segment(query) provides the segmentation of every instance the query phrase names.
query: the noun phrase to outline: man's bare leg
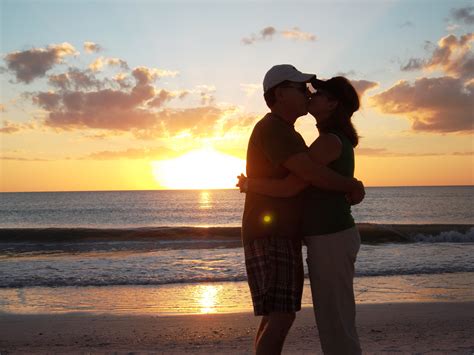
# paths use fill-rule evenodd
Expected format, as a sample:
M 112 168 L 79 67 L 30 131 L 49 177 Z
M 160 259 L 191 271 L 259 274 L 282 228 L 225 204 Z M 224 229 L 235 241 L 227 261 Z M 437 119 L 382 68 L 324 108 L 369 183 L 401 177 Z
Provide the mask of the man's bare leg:
M 269 315 L 264 317 L 266 317 L 265 324 L 263 318 L 257 333 L 256 344 L 256 355 L 277 355 L 281 353 L 286 337 L 295 319 L 295 313 L 290 313 L 274 312 Z
M 254 345 L 255 349 L 257 348 L 257 344 L 260 338 L 261 334 L 266 326 L 268 322 L 268 316 L 263 316 L 260 323 L 259 327 L 257 331 L 257 333 L 255 337 Z

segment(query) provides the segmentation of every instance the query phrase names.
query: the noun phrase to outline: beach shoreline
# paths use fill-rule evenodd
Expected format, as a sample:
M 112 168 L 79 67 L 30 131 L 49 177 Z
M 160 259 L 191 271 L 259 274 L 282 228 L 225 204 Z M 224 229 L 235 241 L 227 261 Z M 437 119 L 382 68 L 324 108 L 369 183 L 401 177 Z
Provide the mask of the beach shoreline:
M 147 315 L 125 315 L 78 313 L 56 314 L 22 314 L 0 313 L 0 353 L 74 353 L 81 352 L 104 353 L 185 353 L 251 353 L 254 333 L 259 319 L 249 312 L 239 313 L 165 316 Z M 422 352 L 460 354 L 472 354 L 474 350 L 474 302 L 418 303 L 357 304 L 357 315 L 358 329 L 364 353 L 378 353 L 391 352 L 414 353 Z M 305 307 L 299 313 L 286 342 L 284 350 L 284 354 L 303 353 L 321 353 L 312 307 Z

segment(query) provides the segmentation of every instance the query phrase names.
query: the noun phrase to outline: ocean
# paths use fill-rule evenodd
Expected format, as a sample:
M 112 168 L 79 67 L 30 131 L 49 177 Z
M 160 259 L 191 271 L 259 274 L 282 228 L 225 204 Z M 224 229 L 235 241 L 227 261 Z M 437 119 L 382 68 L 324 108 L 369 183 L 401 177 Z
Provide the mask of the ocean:
M 155 191 L 56 192 L 10 193 L 0 193 L 0 228 L 34 228 L 57 227 L 76 228 L 80 227 L 101 228 L 155 227 L 169 226 L 240 226 L 243 207 L 244 195 L 235 190 L 223 190 L 189 191 L 185 190 L 167 191 Z M 471 224 L 474 220 L 474 186 L 455 186 L 448 187 L 369 187 L 364 202 L 352 208 L 357 223 L 396 224 Z
M 107 310 L 115 312 L 122 308 L 130 311 L 130 300 L 128 296 L 118 305 L 109 299 L 133 292 L 138 300 L 144 294 L 156 296 L 142 301 L 150 306 L 157 301 L 165 314 L 179 312 L 177 304 L 185 311 L 192 300 L 168 304 L 167 299 L 198 291 L 222 293 L 221 310 L 234 310 L 242 305 L 236 300 L 247 297 L 245 268 L 239 228 L 245 196 L 236 190 L 208 190 L 204 191 L 130 191 L 0 193 L 0 312 L 18 312 L 63 311 L 91 309 L 97 311 L 101 301 L 80 298 L 81 292 L 87 290 L 89 295 L 105 295 Z M 356 265 L 356 288 L 361 296 L 357 300 L 384 299 L 373 283 L 389 285 L 397 280 L 399 286 L 389 287 L 382 294 L 396 293 L 401 298 L 408 291 L 419 288 L 418 280 L 426 285 L 430 284 L 430 299 L 442 298 L 467 300 L 474 299 L 474 293 L 466 280 L 474 280 L 474 186 L 457 186 L 453 187 L 403 187 L 367 188 L 366 199 L 352 210 L 361 231 L 363 241 Z M 58 302 L 44 303 L 45 297 Z M 310 303 L 310 296 L 306 295 L 305 302 Z M 446 297 L 446 287 L 451 289 Z

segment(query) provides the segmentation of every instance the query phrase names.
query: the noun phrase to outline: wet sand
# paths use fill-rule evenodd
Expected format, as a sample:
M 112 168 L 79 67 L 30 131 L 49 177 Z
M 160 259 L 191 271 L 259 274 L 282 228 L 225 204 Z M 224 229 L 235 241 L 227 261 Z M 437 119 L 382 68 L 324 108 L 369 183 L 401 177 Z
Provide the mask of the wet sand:
M 76 353 L 80 352 L 105 353 L 196 353 L 252 353 L 253 336 L 259 320 L 248 312 L 229 314 L 164 316 L 148 315 L 122 315 L 79 313 L 57 314 L 0 314 L 0 353 Z M 386 353 L 384 352 L 470 354 L 474 353 L 474 302 L 404 303 L 364 304 L 357 306 L 358 327 L 364 353 Z M 317 332 L 311 308 L 304 308 L 298 315 L 297 319 L 289 335 L 284 350 L 285 354 L 321 353 Z

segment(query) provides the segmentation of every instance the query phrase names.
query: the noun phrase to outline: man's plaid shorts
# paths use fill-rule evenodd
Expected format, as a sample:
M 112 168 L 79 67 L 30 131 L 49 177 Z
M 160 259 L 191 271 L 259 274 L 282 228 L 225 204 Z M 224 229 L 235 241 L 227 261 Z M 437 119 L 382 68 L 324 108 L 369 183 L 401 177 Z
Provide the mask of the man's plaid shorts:
M 266 239 L 258 239 L 244 246 L 245 258 L 248 281 L 252 297 L 255 316 L 267 315 L 272 312 L 295 312 L 301 310 L 301 301 L 303 288 L 304 276 L 301 241 L 282 238 L 268 238 Z

